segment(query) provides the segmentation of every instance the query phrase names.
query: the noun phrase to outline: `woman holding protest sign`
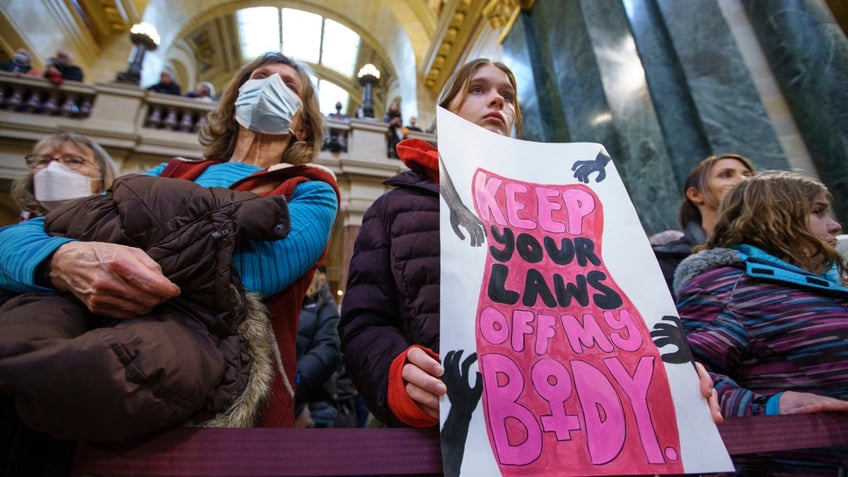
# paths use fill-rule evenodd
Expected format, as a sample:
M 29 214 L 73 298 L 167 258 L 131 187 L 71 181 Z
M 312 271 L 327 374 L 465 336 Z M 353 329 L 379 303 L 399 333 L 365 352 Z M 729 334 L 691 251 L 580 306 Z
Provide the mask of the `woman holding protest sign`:
M 452 352 L 444 357 L 444 367 L 439 361 L 439 290 L 440 278 L 439 189 L 450 207 L 450 221 L 454 232 L 464 241 L 466 233 L 472 246 L 481 246 L 486 236 L 481 221 L 459 201 L 448 177 L 439 184 L 439 152 L 428 143 L 417 139 L 408 139 L 397 144 L 400 158 L 411 169 L 384 182 L 396 188 L 381 196 L 366 212 L 352 256 L 340 327 L 346 367 L 371 410 L 378 419 L 391 426 L 431 427 L 438 423 L 440 395 L 460 391 L 478 399 L 483 385 L 468 386 L 467 374 L 477 355 L 465 356 Z M 448 81 L 439 100 L 440 106 L 481 127 L 500 135 L 511 136 L 515 128 L 520 137 L 523 124 L 517 97 L 515 76 L 504 64 L 478 58 L 466 64 Z M 704 377 L 701 390 L 706 397 L 712 395 L 711 381 Z M 463 384 L 461 389 L 451 388 L 451 383 Z
M 397 144 L 398 157 L 411 169 L 384 182 L 395 187 L 378 199 L 365 214 L 351 261 L 340 326 L 346 367 L 373 414 L 381 421 L 392 426 L 432 427 L 438 423 L 439 397 L 447 392 L 447 386 L 439 379 L 444 370 L 438 359 L 439 327 L 439 151 L 421 139 L 407 139 Z M 513 74 L 504 64 L 478 59 L 468 63 L 448 82 L 439 101 L 439 105 L 482 127 L 499 134 L 510 136 L 517 121 L 519 136 L 523 126 L 516 95 L 516 82 Z M 459 234 L 460 225 L 466 229 L 472 245 L 479 246 L 484 235 L 482 225 L 469 210 L 456 211 L 455 231 Z

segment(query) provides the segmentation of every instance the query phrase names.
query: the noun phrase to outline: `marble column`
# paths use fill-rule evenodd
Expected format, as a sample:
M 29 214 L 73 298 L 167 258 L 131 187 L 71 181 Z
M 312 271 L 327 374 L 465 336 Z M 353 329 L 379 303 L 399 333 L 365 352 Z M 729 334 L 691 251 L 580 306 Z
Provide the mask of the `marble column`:
M 683 195 L 682 186 L 691 168 L 700 160 L 710 154 L 710 147 L 698 120 L 698 112 L 690 97 L 690 92 L 686 85 L 686 79 L 667 31 L 663 18 L 655 0 L 632 0 L 624 4 L 645 74 L 647 83 L 663 136 L 667 139 L 665 143 L 679 189 L 680 197 Z
M 538 0 L 532 10 L 523 14 L 504 42 L 505 59 L 515 69 L 519 82 L 519 96 L 527 125 L 526 139 L 549 141 L 585 141 L 601 143 L 608 149 L 630 194 L 643 225 L 648 233 L 677 227 L 675 216 L 680 193 L 648 89 L 624 8 L 620 0 Z
M 848 40 L 823 0 L 741 0 L 788 105 L 802 135 L 820 176 L 833 195 L 833 210 L 840 220 L 848 220 Z
M 674 58 L 678 65 L 695 114 L 692 120 L 703 136 L 710 154 L 730 152 L 748 156 L 759 168 L 788 169 L 788 161 L 742 56 L 716 0 L 656 0 L 656 4 L 673 50 Z M 680 158 L 691 167 L 703 157 Z M 666 140 L 674 140 L 672 133 Z

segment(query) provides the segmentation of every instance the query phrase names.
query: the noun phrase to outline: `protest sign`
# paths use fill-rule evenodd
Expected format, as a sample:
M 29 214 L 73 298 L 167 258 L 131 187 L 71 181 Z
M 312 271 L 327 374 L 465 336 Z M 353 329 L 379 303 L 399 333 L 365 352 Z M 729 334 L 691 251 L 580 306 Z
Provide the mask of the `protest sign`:
M 699 388 L 697 378 L 673 302 L 638 217 L 613 162 L 602 145 L 590 143 L 536 143 L 500 136 L 470 123 L 441 108 L 438 112 L 442 199 L 440 213 L 441 241 L 441 353 L 448 392 L 440 404 L 442 446 L 445 475 L 616 475 L 693 473 L 731 471 L 732 465 Z

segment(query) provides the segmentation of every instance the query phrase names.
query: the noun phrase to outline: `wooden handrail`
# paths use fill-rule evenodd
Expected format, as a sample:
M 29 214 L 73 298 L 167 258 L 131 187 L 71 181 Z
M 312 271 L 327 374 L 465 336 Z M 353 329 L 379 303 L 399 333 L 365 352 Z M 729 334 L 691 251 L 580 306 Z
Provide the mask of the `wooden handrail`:
M 81 444 L 78 449 L 71 475 L 108 476 L 138 475 L 151 476 L 297 476 L 441 474 L 441 461 L 438 434 L 435 430 L 397 429 L 242 429 L 180 428 L 146 438 L 124 443 L 103 445 Z M 728 418 L 718 428 L 731 455 L 804 448 L 848 446 L 848 414 L 813 414 L 787 416 Z

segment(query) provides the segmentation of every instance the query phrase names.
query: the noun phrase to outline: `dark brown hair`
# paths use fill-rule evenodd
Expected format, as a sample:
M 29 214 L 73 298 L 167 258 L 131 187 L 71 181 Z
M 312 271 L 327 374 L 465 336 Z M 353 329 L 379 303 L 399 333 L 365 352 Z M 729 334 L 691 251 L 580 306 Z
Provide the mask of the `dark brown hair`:
M 747 158 L 741 155 L 735 154 L 710 155 L 698 163 L 688 174 L 683 188 L 684 196 L 679 209 L 678 218 L 681 226 L 684 230 L 690 222 L 694 222 L 700 225 L 702 222 L 702 216 L 696 204 L 689 199 L 686 193 L 689 188 L 693 187 L 705 194 L 709 194 L 712 192 L 707 190 L 707 185 L 710 174 L 713 168 L 718 161 L 725 159 L 734 159 L 745 165 L 748 170 L 753 173 L 756 169 L 753 163 Z

